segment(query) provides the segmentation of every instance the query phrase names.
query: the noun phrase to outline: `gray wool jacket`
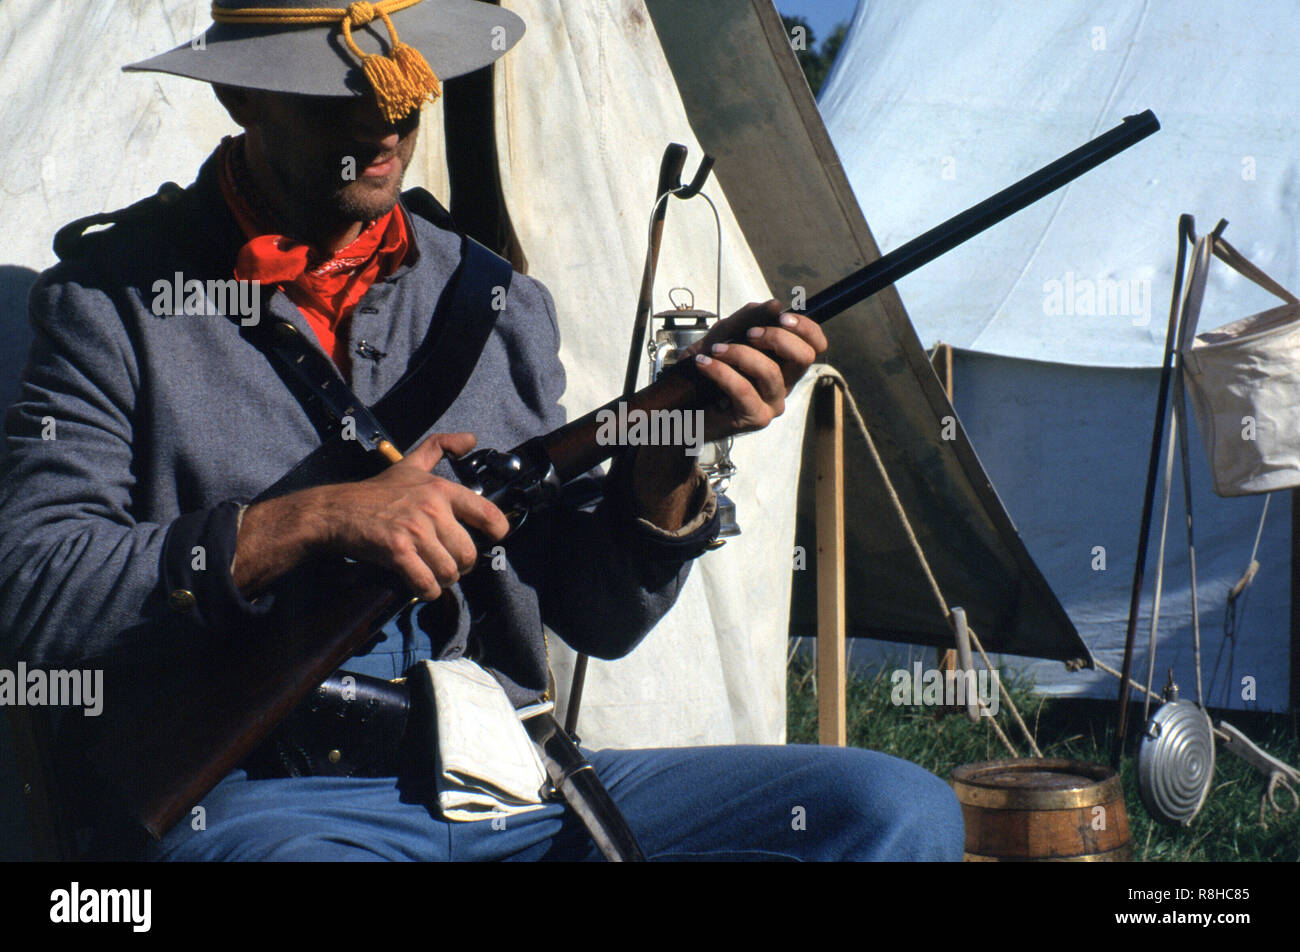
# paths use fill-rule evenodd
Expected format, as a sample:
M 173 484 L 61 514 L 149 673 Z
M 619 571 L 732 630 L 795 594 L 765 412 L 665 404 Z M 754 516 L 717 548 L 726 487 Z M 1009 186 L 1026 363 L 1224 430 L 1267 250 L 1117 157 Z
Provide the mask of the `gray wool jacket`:
M 220 196 L 211 156 L 181 203 L 149 199 L 117 214 L 112 228 L 82 236 L 80 224 L 60 241 L 63 261 L 41 275 L 29 298 L 35 337 L 20 396 L 6 418 L 7 452 L 0 466 L 0 653 L 46 667 L 81 667 L 169 649 L 193 626 L 219 633 L 267 611 L 266 599 L 245 600 L 230 578 L 239 509 L 321 443 L 321 429 L 238 322 L 219 314 L 158 316 L 153 309 L 158 279 L 228 280 L 243 237 Z M 481 567 L 452 588 L 459 614 L 454 631 L 417 607 L 393 621 L 349 670 L 392 678 L 421 658 L 469 655 L 494 672 L 517 706 L 538 696 L 549 682 L 543 623 L 576 649 L 607 659 L 628 653 L 672 605 L 695 557 L 717 532 L 712 493 L 701 493 L 683 531 L 667 533 L 632 515 L 617 462 L 598 505 L 530 520 L 505 542 L 506 565 L 495 572 Z M 558 359 L 558 327 L 551 295 L 533 278 L 515 274 L 505 307 L 466 386 L 441 419 L 429 421 L 424 432 L 473 431 L 480 447 L 505 449 L 563 424 L 564 371 Z M 371 405 L 393 386 L 429 330 L 436 305 L 460 259 L 461 238 L 408 191 L 402 201 L 414 228 L 413 251 L 395 273 L 373 285 L 357 305 L 348 331 L 354 391 Z M 259 320 L 287 320 L 315 343 L 304 317 L 278 290 Z M 444 461 L 435 472 L 454 478 Z

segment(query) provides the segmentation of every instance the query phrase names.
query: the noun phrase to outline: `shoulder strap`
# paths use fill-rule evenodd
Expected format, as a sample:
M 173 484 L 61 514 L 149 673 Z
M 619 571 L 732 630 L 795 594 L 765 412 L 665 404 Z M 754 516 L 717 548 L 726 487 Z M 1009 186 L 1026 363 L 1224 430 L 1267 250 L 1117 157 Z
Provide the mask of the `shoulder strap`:
M 463 236 L 462 258 L 449 295 L 445 291 L 430 331 L 412 358 L 410 369 L 372 409 L 400 449 L 409 450 L 431 425 L 444 414 L 467 384 L 503 307 L 514 273 L 511 264 L 469 236 Z M 442 307 L 450 295 L 448 307 Z
M 1295 296 L 1284 288 L 1220 236 L 1216 232 L 1213 236 L 1213 251 L 1216 257 L 1261 287 L 1289 304 L 1300 303 Z
M 462 260 L 440 299 L 428 334 L 413 356 L 408 369 L 395 386 L 370 409 L 389 441 L 405 452 L 445 413 L 468 382 L 496 322 L 514 273 L 510 264 L 468 236 L 462 236 Z M 257 498 L 270 498 L 322 483 L 363 479 L 380 471 L 384 464 L 355 440 L 344 439 L 335 420 L 329 422 L 330 437 Z M 293 335 L 299 355 L 306 359 L 324 358 L 308 343 Z M 288 347 L 269 348 L 282 363 L 291 366 L 295 359 Z M 319 413 L 330 403 L 321 398 L 310 402 L 308 412 Z M 348 391 L 349 402 L 360 408 L 361 403 Z

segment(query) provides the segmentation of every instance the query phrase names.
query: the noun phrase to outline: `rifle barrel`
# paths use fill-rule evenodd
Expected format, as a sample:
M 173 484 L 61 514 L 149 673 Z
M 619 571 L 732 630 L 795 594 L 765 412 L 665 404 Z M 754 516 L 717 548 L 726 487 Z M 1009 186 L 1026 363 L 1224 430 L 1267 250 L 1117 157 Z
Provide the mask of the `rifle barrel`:
M 977 234 L 998 223 L 1157 131 L 1161 126 L 1151 109 L 1124 119 L 1121 124 L 1019 181 L 926 232 L 818 293 L 808 300 L 802 313 L 821 323 L 862 301 Z

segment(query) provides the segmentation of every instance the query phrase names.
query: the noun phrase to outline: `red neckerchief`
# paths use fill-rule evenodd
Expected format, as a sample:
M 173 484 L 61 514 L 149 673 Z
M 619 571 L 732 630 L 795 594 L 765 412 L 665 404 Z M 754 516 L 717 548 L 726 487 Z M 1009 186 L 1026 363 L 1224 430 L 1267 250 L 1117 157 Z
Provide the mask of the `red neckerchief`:
M 387 276 L 403 261 L 409 248 L 408 227 L 397 206 L 365 227 L 356 239 L 329 258 L 306 244 L 273 231 L 239 191 L 234 165 L 236 148 L 242 148 L 242 136 L 224 138 L 219 149 L 218 162 L 219 183 L 225 200 L 248 241 L 238 253 L 234 275 L 237 280 L 257 280 L 264 285 L 278 285 L 301 311 L 324 348 L 347 379 L 350 375 L 347 324 L 356 304 L 379 276 Z

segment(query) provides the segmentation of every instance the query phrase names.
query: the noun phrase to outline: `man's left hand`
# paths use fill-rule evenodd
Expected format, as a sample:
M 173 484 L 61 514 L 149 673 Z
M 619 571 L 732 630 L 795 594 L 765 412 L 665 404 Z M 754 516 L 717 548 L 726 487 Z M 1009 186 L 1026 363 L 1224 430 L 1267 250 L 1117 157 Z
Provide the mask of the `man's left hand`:
M 718 387 L 723 396 L 705 411 L 705 441 L 763 428 L 784 411 L 785 398 L 828 344 L 820 325 L 806 316 L 782 311 L 779 300 L 765 302 L 749 304 L 714 325 L 706 337 L 686 350 L 686 355 L 695 358 L 699 372 Z
M 785 410 L 785 398 L 828 344 L 819 324 L 804 316 L 782 311 L 779 300 L 747 305 L 714 325 L 703 339 L 686 350 L 682 359 L 695 359 L 700 373 L 717 385 L 721 394 L 704 413 L 704 441 L 710 441 L 735 434 L 762 429 Z M 684 455 L 681 447 L 638 447 L 632 480 L 635 511 L 663 529 L 675 530 L 682 525 L 695 469 L 694 458 Z

